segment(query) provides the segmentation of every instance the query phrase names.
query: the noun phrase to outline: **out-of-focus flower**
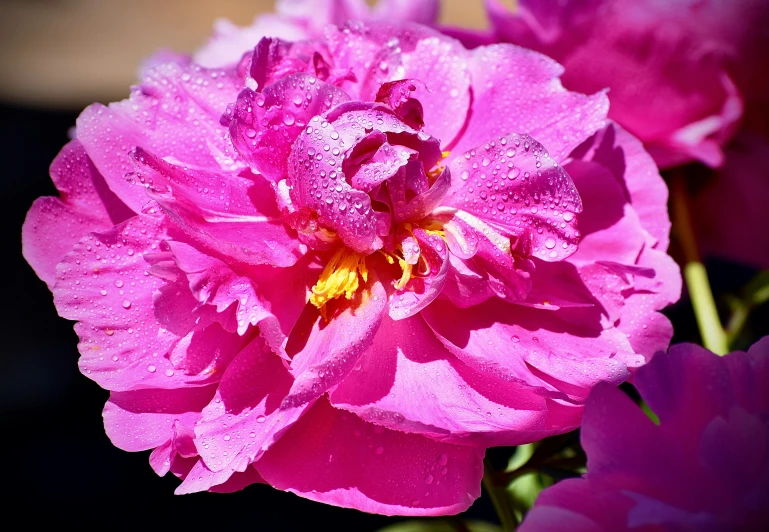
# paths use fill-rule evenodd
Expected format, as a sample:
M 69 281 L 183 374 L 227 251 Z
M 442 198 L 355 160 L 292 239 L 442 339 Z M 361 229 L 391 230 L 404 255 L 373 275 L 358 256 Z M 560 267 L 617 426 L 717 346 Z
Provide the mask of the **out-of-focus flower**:
M 764 337 L 747 352 L 735 352 L 721 358 L 696 345 L 686 344 L 673 346 L 667 355 L 661 354 L 634 375 L 634 382 L 644 400 L 660 420 L 657 425 L 621 391 L 606 383 L 596 386 L 587 400 L 581 435 L 582 443 L 588 457 L 587 474 L 581 479 L 563 481 L 543 491 L 521 527 L 521 531 L 576 530 L 761 530 L 769 524 L 769 411 L 769 337 Z
M 725 148 L 726 163 L 696 190 L 692 198 L 692 211 L 702 252 L 706 256 L 719 258 L 751 265 L 756 268 L 769 269 L 769 208 L 769 137 L 741 130 Z
M 324 28 L 330 24 L 340 25 L 349 19 L 403 21 L 424 24 L 434 24 L 438 18 L 439 0 L 378 0 L 374 7 L 369 7 L 365 0 L 277 0 L 276 5 L 276 14 L 265 14 L 257 16 L 250 26 L 240 27 L 225 19 L 221 19 L 216 22 L 213 35 L 206 46 L 197 51 L 194 57 L 195 62 L 207 67 L 221 67 L 234 65 L 261 37 L 268 36 L 291 40 L 322 37 Z
M 661 167 L 666 167 L 696 160 L 711 166 L 720 166 L 723 161 L 722 147 L 735 131 L 742 113 L 743 98 L 750 100 L 768 88 L 762 51 L 769 43 L 769 10 L 764 0 L 706 1 L 626 0 L 572 0 L 564 2 L 520 0 L 515 14 L 496 0 L 485 0 L 496 38 L 540 51 L 559 61 L 566 69 L 563 80 L 567 88 L 589 93 L 609 86 L 611 105 L 609 116 L 640 139 Z
M 295 42 L 265 37 L 237 64 L 207 69 L 179 56 L 151 62 L 129 99 L 106 107 L 95 104 L 80 114 L 76 135 L 51 168 L 62 198 L 42 198 L 31 209 L 23 230 L 25 257 L 51 288 L 61 316 L 78 321 L 82 372 L 113 393 L 104 411 L 106 432 L 118 447 L 132 451 L 154 449 L 149 461 L 160 475 L 170 471 L 184 479 L 177 492 L 228 491 L 259 481 L 322 502 L 379 513 L 428 515 L 460 512 L 478 496 L 485 447 L 525 443 L 577 427 L 588 391 L 600 380 L 618 384 L 670 342 L 671 327 L 659 310 L 680 296 L 680 273 L 665 252 L 668 244 L 667 189 L 639 141 L 606 120 L 607 96 L 570 93 L 559 84 L 560 66 L 542 55 L 507 44 L 470 50 L 423 25 L 353 22 L 325 28 L 325 38 Z

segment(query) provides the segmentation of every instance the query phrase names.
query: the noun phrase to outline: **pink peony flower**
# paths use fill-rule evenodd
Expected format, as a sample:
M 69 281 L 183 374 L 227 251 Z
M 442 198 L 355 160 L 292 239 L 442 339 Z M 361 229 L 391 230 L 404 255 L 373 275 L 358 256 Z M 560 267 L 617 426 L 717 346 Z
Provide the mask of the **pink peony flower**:
M 115 445 L 130 452 L 151 449 L 150 464 L 160 475 L 170 471 L 184 480 L 176 493 L 235 490 L 258 481 L 317 501 L 386 514 L 434 515 L 461 512 L 479 495 L 484 448 L 529 442 L 577 427 L 587 393 L 600 380 L 618 384 L 670 342 L 671 327 L 658 310 L 680 297 L 680 273 L 668 254 L 667 189 L 638 140 L 606 120 L 607 100 L 603 93 L 587 96 L 562 89 L 560 66 L 542 55 L 507 44 L 470 50 L 423 25 L 354 22 L 327 27 L 323 39 L 296 41 L 266 38 L 232 67 L 206 68 L 180 57 L 149 67 L 127 101 L 88 107 L 78 119 L 76 136 L 51 166 L 61 197 L 37 200 L 23 227 L 24 256 L 51 288 L 61 316 L 77 321 L 82 372 L 112 393 L 104 411 L 105 430 Z
M 660 166 L 667 167 L 694 160 L 718 167 L 723 161 L 722 145 L 733 135 L 742 114 L 743 97 L 751 99 L 769 88 L 762 51 L 769 43 L 766 26 L 769 21 L 769 10 L 762 0 L 717 1 L 615 0 L 575 0 L 567 2 L 542 2 L 535 0 L 520 0 L 515 14 L 496 0 L 487 0 L 488 13 L 496 36 L 486 35 L 486 40 L 501 39 L 543 52 L 565 65 L 564 83 L 569 89 L 587 92 L 609 87 L 611 104 L 609 116 L 642 140 Z
M 581 479 L 563 481 L 543 491 L 521 526 L 521 531 L 576 530 L 757 530 L 769 524 L 769 452 L 769 395 L 765 389 L 769 380 L 769 337 L 764 337 L 747 352 L 735 352 L 721 358 L 696 345 L 684 344 L 672 347 L 668 355 L 660 355 L 635 374 L 634 382 L 644 400 L 660 419 L 657 425 L 621 391 L 607 384 L 596 385 L 587 402 L 581 436 L 588 458 L 587 474 Z

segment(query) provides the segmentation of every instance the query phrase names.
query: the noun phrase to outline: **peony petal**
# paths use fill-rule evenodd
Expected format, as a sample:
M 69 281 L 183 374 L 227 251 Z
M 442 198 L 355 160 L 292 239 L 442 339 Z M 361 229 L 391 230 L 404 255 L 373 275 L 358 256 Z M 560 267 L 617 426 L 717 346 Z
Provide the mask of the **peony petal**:
M 444 36 L 421 39 L 413 50 L 403 54 L 401 67 L 404 77 L 417 79 L 423 82 L 427 90 L 418 87 L 414 94 L 423 106 L 425 130 L 441 140 L 441 147 L 445 149 L 452 144 L 464 126 L 470 105 L 470 76 L 468 64 L 469 55 L 458 42 Z
M 177 488 L 174 493 L 178 495 L 188 494 L 203 491 L 208 491 L 226 493 L 239 490 L 253 483 L 264 483 L 262 477 L 253 468 L 249 468 L 244 472 L 236 472 L 229 469 L 217 472 L 210 471 L 201 459 L 196 462 L 189 471 L 184 476 L 184 481 Z
M 245 51 L 252 49 L 263 37 L 267 36 L 294 41 L 298 41 L 308 37 L 307 31 L 297 22 L 278 15 L 264 14 L 256 17 L 250 26 L 240 28 L 227 19 L 217 19 L 214 24 L 213 34 L 205 45 L 196 51 L 193 57 L 194 62 L 208 68 L 216 67 L 220 68 L 235 66 L 241 59 Z
M 293 231 L 283 223 L 274 200 L 274 194 L 269 183 L 255 176 L 251 178 L 222 174 L 217 174 L 170 164 L 140 148 L 134 153 L 139 166 L 138 179 L 148 188 L 149 196 L 156 200 L 172 220 L 190 237 L 203 247 L 230 260 L 253 265 L 266 264 L 283 267 L 293 265 L 303 253 Z
M 351 411 L 365 420 L 399 431 L 419 433 L 439 441 L 478 446 L 518 445 L 539 439 L 555 430 L 548 420 L 548 400 L 531 388 L 495 379 L 477 372 L 455 359 L 435 337 L 430 329 L 419 316 L 399 321 L 385 320 L 378 332 L 373 345 L 361 359 L 359 366 L 340 383 L 329 397 L 335 407 Z M 578 426 L 581 409 L 572 407 L 572 426 Z M 569 430 L 566 424 L 558 423 L 558 430 Z
M 215 385 L 171 390 L 149 389 L 124 392 L 112 392 L 103 412 L 105 431 L 114 445 L 121 449 L 129 451 L 142 451 L 160 446 L 170 441 L 174 436 L 174 424 L 178 422 L 184 427 L 193 427 L 200 416 L 200 411 L 212 398 L 216 389 Z
M 669 244 L 669 236 L 671 224 L 667 208 L 668 192 L 667 186 L 659 173 L 657 166 L 638 140 L 616 124 L 610 124 L 580 146 L 571 154 L 572 158 L 601 165 L 613 175 L 626 198 L 625 201 L 630 203 L 637 214 L 645 231 L 649 232 L 648 243 L 661 251 L 666 251 Z M 582 186 L 577 184 L 584 201 L 591 201 L 590 188 L 583 191 Z M 572 168 L 572 164 L 566 164 L 567 171 Z M 573 175 L 575 183 L 578 177 Z M 601 189 L 592 189 L 599 193 Z
M 324 400 L 319 400 L 257 464 L 258 471 L 267 482 L 276 488 L 292 492 L 306 498 L 334 505 L 390 515 L 440 515 L 455 514 L 465 510 L 480 494 L 480 482 L 483 471 L 481 449 L 436 442 L 418 435 L 406 434 L 364 422 L 355 415 L 334 409 Z
M 231 70 L 207 69 L 192 64 L 184 66 L 174 63 L 164 63 L 146 71 L 142 82 L 133 89 L 129 99 L 105 107 L 96 103 L 83 110 L 77 121 L 77 136 L 112 191 L 135 212 L 140 212 L 148 200 L 144 191 L 128 182 L 125 177 L 135 169 L 130 154 L 138 145 L 160 157 L 172 157 L 175 161 L 193 166 L 210 169 L 231 168 L 238 165 L 234 160 L 235 155 L 226 136 L 227 130 L 218 122 L 228 103 L 233 102 L 242 82 Z
M 232 141 L 241 156 L 247 161 L 250 166 L 271 181 L 279 181 L 287 176 L 287 164 L 292 145 L 314 116 L 320 115 L 336 104 L 350 100 L 349 96 L 342 90 L 335 86 L 324 82 L 309 74 L 298 73 L 285 76 L 259 93 L 247 88 L 240 93 L 232 115 L 227 118 Z
M 693 196 L 691 210 L 697 229 L 698 242 L 704 253 L 710 256 L 741 262 L 760 268 L 769 268 L 769 234 L 765 229 L 769 224 L 766 206 L 769 201 L 769 180 L 765 177 L 769 166 L 769 141 L 759 136 L 741 132 L 727 148 L 725 166 L 703 186 L 702 190 Z
M 217 312 L 222 313 L 234 303 L 238 334 L 244 335 L 249 326 L 258 325 L 263 336 L 275 353 L 285 357 L 285 345 L 289 334 L 306 304 L 309 286 L 317 280 L 318 272 L 316 265 L 305 260 L 291 268 L 274 268 L 267 266 L 246 268 L 240 267 L 237 273 L 229 266 L 220 260 L 205 254 L 188 244 L 180 241 L 168 242 L 177 265 L 186 274 L 191 292 L 200 303 L 215 305 Z
M 621 264 L 634 264 L 646 242 L 647 235 L 637 214 L 630 204 L 622 183 L 617 181 L 608 169 L 598 164 L 584 161 L 572 161 L 565 166 L 582 198 L 583 209 L 579 219 L 579 228 L 582 235 L 579 244 L 579 249 L 569 258 L 570 262 L 579 265 L 603 261 L 615 262 Z
M 299 322 L 292 332 L 286 351 L 292 356 L 291 372 L 295 377 L 295 381 L 283 404 L 284 409 L 298 407 L 320 396 L 343 379 L 352 369 L 362 354 L 369 348 L 385 314 L 387 298 L 384 288 L 378 280 L 370 280 L 368 286 L 358 292 L 352 301 L 339 304 L 328 319 L 321 317 L 314 307 L 308 305 Z M 326 303 L 333 308 L 337 302 Z
M 499 44 L 481 47 L 473 50 L 470 64 L 473 98 L 469 121 L 456 146 L 451 149 L 453 153 L 461 154 L 494 138 L 517 132 L 529 134 L 547 147 L 553 161 L 561 163 L 572 150 L 604 125 L 609 101 L 603 92 L 589 96 L 565 90 L 557 78 L 564 72 L 562 67 L 543 55 L 511 45 Z
M 207 468 L 213 472 L 227 470 L 244 471 L 264 453 L 304 412 L 313 402 L 289 409 L 279 409 L 283 399 L 288 393 L 294 380 L 280 359 L 260 339 L 256 339 L 243 349 L 227 368 L 214 398 L 202 411 L 200 420 L 195 427 L 197 449 Z
M 91 232 L 108 229 L 134 215 L 108 188 L 103 178 L 96 169 L 79 141 L 73 139 L 62 149 L 51 165 L 50 172 L 53 181 L 60 193 L 60 198 L 47 197 L 36 200 L 26 217 L 22 230 L 22 253 L 41 279 L 52 289 L 55 282 L 56 265 L 74 246 L 82 237 Z
M 384 20 L 391 20 L 396 19 L 406 21 L 410 21 L 428 25 L 436 22 L 439 12 L 440 4 L 439 0 L 378 0 L 371 13 L 372 17 Z
M 623 485 L 624 490 L 650 496 L 659 500 L 676 501 L 687 498 L 695 492 L 689 480 L 697 477 L 696 464 L 686 452 L 680 442 L 674 445 L 667 445 L 661 431 L 629 397 L 618 389 L 606 384 L 599 384 L 591 393 L 586 405 L 581 436 L 582 445 L 588 455 L 589 478 L 594 477 L 609 485 Z M 710 498 L 715 505 L 716 499 L 697 488 L 697 497 Z
M 402 320 L 417 314 L 441 294 L 445 282 L 449 264 L 448 259 L 449 254 L 444 240 L 438 236 L 428 234 L 424 230 L 417 228 L 413 232 L 420 249 L 420 256 L 429 271 L 422 275 L 416 275 L 419 271 L 419 264 L 415 269 L 415 274 L 401 289 L 397 289 L 391 296 L 388 307 L 389 317 L 393 320 Z
M 543 52 L 565 65 L 564 85 L 573 90 L 588 92 L 610 88 L 611 107 L 609 116 L 642 140 L 660 166 L 669 167 L 696 159 L 713 166 L 721 165 L 723 157 L 720 147 L 732 134 L 742 113 L 741 97 L 727 73 L 725 57 L 733 55 L 744 39 L 746 20 L 758 25 L 767 18 L 759 9 L 746 7 L 753 2 L 735 2 L 726 9 L 719 2 L 671 3 L 653 1 L 571 2 L 565 9 L 559 5 L 523 0 L 517 17 L 500 6 L 494 6 L 490 19 L 504 40 Z M 741 29 L 723 39 L 724 28 Z
M 503 232 L 531 242 L 532 255 L 547 261 L 561 260 L 576 251 L 578 233 L 575 229 L 575 215 L 583 210 L 580 196 L 570 177 L 537 141 L 528 136 L 513 133 L 488 142 L 485 146 L 473 149 L 452 160 L 449 166 L 454 176 L 459 176 L 443 203 L 466 211 Z
M 393 208 L 394 219 L 396 223 L 421 219 L 427 216 L 443 203 L 444 197 L 449 189 L 451 181 L 451 173 L 445 167 L 430 185 L 424 171 L 424 166 L 416 161 L 411 161 L 404 169 L 402 173 L 396 176 L 388 182 L 388 190 Z M 425 186 L 414 186 L 416 183 L 423 183 Z
M 194 384 L 201 385 L 219 378 L 208 374 L 188 375 L 174 367 L 167 354 L 181 340 L 177 335 L 163 332 L 155 316 L 154 294 L 166 283 L 162 279 L 149 275 L 149 266 L 144 257 L 152 253 L 165 237 L 165 228 L 161 222 L 147 216 L 137 216 L 107 231 L 88 235 L 82 239 L 57 267 L 57 280 L 53 290 L 55 302 L 62 317 L 80 321 L 74 327 L 80 338 L 80 367 L 82 372 L 105 389 L 116 391 L 123 391 L 146 388 L 177 388 Z M 183 300 L 179 300 L 183 316 L 189 318 L 191 310 Z
M 540 493 L 534 507 L 527 514 L 519 529 L 522 532 L 558 532 L 567 527 L 575 532 L 602 532 L 612 530 L 627 530 L 626 514 L 635 505 L 631 498 L 614 489 L 605 487 L 598 483 L 589 483 L 581 479 L 566 479 Z
M 449 351 L 472 368 L 499 379 L 523 383 L 561 398 L 563 392 L 576 401 L 582 401 L 597 382 L 606 381 L 618 384 L 629 377 L 628 366 L 633 367 L 643 362 L 643 358 L 633 354 L 624 335 L 613 329 L 602 330 L 596 310 L 593 319 L 587 318 L 592 314 L 582 309 L 543 310 L 508 304 L 497 299 L 493 299 L 469 309 L 458 309 L 438 300 L 421 312 L 423 317 Z

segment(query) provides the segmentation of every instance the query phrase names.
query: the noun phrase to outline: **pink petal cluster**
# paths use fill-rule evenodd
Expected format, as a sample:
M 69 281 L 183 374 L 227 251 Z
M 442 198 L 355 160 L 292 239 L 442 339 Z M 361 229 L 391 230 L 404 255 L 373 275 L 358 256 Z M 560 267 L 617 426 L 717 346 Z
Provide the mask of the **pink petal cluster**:
M 572 0 L 565 2 L 547 2 L 536 0 L 520 0 L 514 14 L 497 0 L 485 0 L 494 35 L 485 35 L 482 40 L 503 40 L 541 51 L 565 66 L 564 83 L 570 89 L 589 93 L 609 86 L 611 103 L 610 117 L 643 141 L 660 166 L 667 167 L 694 160 L 716 167 L 723 163 L 722 146 L 736 130 L 742 114 L 744 98 L 750 100 L 769 89 L 769 79 L 765 74 L 763 50 L 769 43 L 766 26 L 769 21 L 769 10 L 764 0 L 706 1 L 628 0 Z
M 680 297 L 680 274 L 668 254 L 667 190 L 652 160 L 636 139 L 606 119 L 607 97 L 601 92 L 588 96 L 563 89 L 560 66 L 543 55 L 507 44 L 467 50 L 458 42 L 421 25 L 352 21 L 325 28 L 323 38 L 293 41 L 266 37 L 233 65 L 210 69 L 178 56 L 152 62 L 126 101 L 88 107 L 78 119 L 75 139 L 64 148 L 50 169 L 61 198 L 41 198 L 31 208 L 23 229 L 24 256 L 52 290 L 59 314 L 77 322 L 81 372 L 112 393 L 103 413 L 106 432 L 116 446 L 129 451 L 153 450 L 149 461 L 158 474 L 173 473 L 183 480 L 176 493 L 236 490 L 258 481 L 322 502 L 387 514 L 433 515 L 461 512 L 479 495 L 485 447 L 526 443 L 579 426 L 585 397 L 598 382 L 619 383 L 670 342 L 671 326 L 657 311 Z
M 521 527 L 522 531 L 579 530 L 762 530 L 769 524 L 769 397 L 766 387 L 769 377 L 769 337 L 764 337 L 747 352 L 734 352 L 721 358 L 696 345 L 684 344 L 672 347 L 667 355 L 661 354 L 634 375 L 634 382 L 644 400 L 660 420 L 657 425 L 621 391 L 607 384 L 598 385 L 591 393 L 586 406 L 581 436 L 588 458 L 587 473 L 583 478 L 563 481 L 542 492 Z

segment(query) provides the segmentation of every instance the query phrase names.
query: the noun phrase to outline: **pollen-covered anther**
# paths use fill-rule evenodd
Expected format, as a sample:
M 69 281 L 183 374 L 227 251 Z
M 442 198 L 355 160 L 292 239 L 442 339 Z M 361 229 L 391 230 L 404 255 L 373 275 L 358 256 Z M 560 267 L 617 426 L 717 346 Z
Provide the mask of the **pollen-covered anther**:
M 450 155 L 451 151 L 442 151 L 441 154 L 441 159 L 437 162 L 435 167 L 430 170 L 426 173 L 428 180 L 430 184 L 434 183 L 437 178 L 444 170 L 446 166 L 442 162 Z
M 400 279 L 394 285 L 395 289 L 399 290 L 405 287 L 411 278 L 413 265 L 408 263 L 402 259 L 398 259 L 399 265 L 402 270 L 402 275 Z
M 336 252 L 322 272 L 317 282 L 312 288 L 311 303 L 323 312 L 325 304 L 329 301 L 343 296 L 348 300 L 352 298 L 360 285 L 360 277 L 364 283 L 368 281 L 368 271 L 365 260 L 366 256 L 343 247 Z

